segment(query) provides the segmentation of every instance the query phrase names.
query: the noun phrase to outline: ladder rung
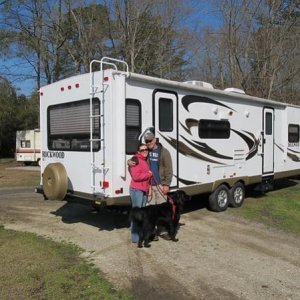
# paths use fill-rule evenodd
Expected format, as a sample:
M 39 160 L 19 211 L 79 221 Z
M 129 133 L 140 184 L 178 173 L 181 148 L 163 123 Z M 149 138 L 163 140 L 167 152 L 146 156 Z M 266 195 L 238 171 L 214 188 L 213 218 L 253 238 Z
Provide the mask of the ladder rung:
M 95 142 L 96 141 L 104 141 L 104 139 L 90 139 L 89 141 Z

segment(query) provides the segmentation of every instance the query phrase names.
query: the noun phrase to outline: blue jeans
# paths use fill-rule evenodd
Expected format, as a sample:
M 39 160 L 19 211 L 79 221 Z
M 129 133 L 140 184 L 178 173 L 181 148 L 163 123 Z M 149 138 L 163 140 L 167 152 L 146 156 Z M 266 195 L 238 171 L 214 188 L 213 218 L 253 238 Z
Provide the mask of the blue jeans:
M 148 197 L 146 192 L 139 190 L 131 188 L 130 189 L 130 194 L 132 207 L 143 207 L 146 205 Z M 138 231 L 137 233 L 137 228 L 135 223 L 131 222 L 131 238 L 132 242 L 138 242 L 139 238 Z

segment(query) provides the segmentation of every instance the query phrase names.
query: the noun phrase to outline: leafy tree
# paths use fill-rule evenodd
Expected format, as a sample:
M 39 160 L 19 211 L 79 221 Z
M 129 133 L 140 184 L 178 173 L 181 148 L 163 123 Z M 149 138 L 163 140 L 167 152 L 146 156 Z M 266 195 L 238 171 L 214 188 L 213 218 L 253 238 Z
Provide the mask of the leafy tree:
M 38 114 L 36 96 L 29 99 L 22 95 L 18 97 L 15 90 L 12 86 L 6 79 L 0 77 L 0 157 L 10 157 L 14 155 L 15 149 L 15 145 L 16 131 L 18 130 L 29 129 L 38 127 Z

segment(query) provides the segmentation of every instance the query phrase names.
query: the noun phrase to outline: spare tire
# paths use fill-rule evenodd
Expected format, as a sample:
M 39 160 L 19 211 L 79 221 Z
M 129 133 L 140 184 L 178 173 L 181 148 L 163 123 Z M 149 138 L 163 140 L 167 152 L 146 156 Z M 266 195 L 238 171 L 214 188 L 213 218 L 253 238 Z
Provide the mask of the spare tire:
M 42 178 L 43 188 L 44 194 L 46 198 L 46 199 L 53 200 L 63 200 L 67 192 L 68 182 L 68 178 L 67 173 L 64 166 L 60 163 L 50 163 L 52 164 L 48 164 L 44 171 Z

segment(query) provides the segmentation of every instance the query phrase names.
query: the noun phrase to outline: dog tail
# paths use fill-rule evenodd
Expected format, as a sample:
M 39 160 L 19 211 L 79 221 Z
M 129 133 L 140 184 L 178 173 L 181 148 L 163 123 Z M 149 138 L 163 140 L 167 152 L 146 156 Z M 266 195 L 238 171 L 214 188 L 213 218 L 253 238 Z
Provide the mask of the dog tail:
M 131 221 L 140 223 L 141 222 L 143 221 L 143 212 L 141 208 L 137 207 L 134 207 L 131 209 L 130 216 Z

